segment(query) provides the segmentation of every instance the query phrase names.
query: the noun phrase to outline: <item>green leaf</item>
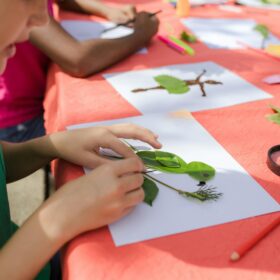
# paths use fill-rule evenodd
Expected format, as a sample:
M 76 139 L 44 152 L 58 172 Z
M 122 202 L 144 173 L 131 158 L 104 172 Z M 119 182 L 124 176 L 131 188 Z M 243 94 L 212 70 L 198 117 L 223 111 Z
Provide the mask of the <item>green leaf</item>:
M 280 113 L 280 108 L 275 106 L 271 104 L 269 105 L 272 110 L 277 113 Z
M 142 186 L 143 189 L 145 194 L 144 202 L 151 206 L 152 206 L 153 202 L 157 196 L 159 190 L 157 186 L 154 182 L 149 179 L 145 177 Z
M 173 168 L 177 167 L 177 168 L 181 166 L 179 160 L 177 156 L 171 153 L 162 151 L 155 151 L 156 161 L 157 161 L 163 165 L 163 166 L 168 167 L 173 167 Z
M 180 36 L 181 39 L 187 42 L 192 43 L 196 42 L 197 40 L 196 36 L 192 34 L 190 34 L 185 31 L 183 31 Z
M 280 113 L 277 113 L 275 114 L 268 115 L 266 116 L 267 120 L 268 120 L 274 123 L 279 124 L 280 124 Z
M 180 174 L 186 173 L 186 170 L 187 164 L 183 159 L 176 155 L 171 153 L 163 152 L 159 153 L 160 151 L 139 151 L 135 153 L 141 158 L 144 163 L 146 167 L 156 170 L 164 172 Z
M 262 37 L 266 39 L 266 37 L 267 39 L 269 35 L 269 31 L 268 27 L 262 24 L 259 24 L 255 26 L 254 29 L 255 31 L 259 32 L 262 36 Z
M 215 170 L 213 167 L 202 162 L 196 162 L 194 161 L 187 164 L 187 168 L 186 173 L 193 178 L 199 181 L 207 181 L 211 179 L 215 176 Z
M 181 94 L 185 93 L 189 91 L 189 88 L 185 81 L 182 80 L 172 76 L 166 75 L 161 75 L 154 77 L 155 81 L 161 86 L 167 90 L 170 94 Z

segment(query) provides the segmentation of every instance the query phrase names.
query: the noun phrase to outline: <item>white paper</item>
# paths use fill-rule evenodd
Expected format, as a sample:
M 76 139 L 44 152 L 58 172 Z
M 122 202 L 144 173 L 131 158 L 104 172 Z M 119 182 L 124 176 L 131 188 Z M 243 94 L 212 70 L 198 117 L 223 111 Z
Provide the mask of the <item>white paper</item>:
M 242 5 L 249 6 L 257 8 L 267 9 L 280 10 L 280 5 L 274 4 L 263 3 L 261 0 L 237 0 L 236 2 Z
M 179 154 L 186 162 L 197 161 L 202 161 L 216 168 L 216 175 L 208 184 L 217 187 L 217 192 L 222 192 L 223 196 L 217 201 L 200 202 L 192 199 L 188 199 L 165 187 L 158 184 L 159 190 L 158 196 L 151 207 L 144 203 L 138 205 L 132 213 L 109 226 L 114 242 L 118 246 L 202 228 L 216 225 L 264 214 L 273 212 L 280 211 L 279 204 L 252 178 L 196 120 L 169 116 L 162 114 L 153 114 L 149 115 L 118 120 L 72 126 L 70 129 L 129 122 L 149 128 L 159 135 L 163 146 L 162 150 Z M 189 191 L 195 191 L 197 182 L 187 175 L 164 174 L 157 172 L 150 175 L 174 186 Z M 131 140 L 130 143 L 135 146 L 149 147 L 141 142 Z
M 107 32 L 103 32 L 105 29 L 110 28 L 115 26 L 117 24 L 110 22 L 97 22 L 91 21 L 71 20 L 64 20 L 60 22 L 62 27 L 70 34 L 75 38 L 80 41 L 99 38 L 108 39 L 114 39 L 124 37 L 133 34 L 133 29 L 123 26 L 119 27 Z M 147 53 L 147 49 L 143 48 L 138 52 L 143 54 Z
M 116 90 L 124 98 L 142 113 L 171 112 L 183 108 L 185 108 L 192 112 L 229 106 L 251 101 L 259 100 L 272 97 L 270 95 L 242 79 L 230 71 L 212 62 L 201 62 L 203 63 L 185 64 L 181 64 L 150 69 L 108 74 L 103 75 L 106 79 Z M 155 87 L 158 85 L 154 78 L 155 76 L 163 74 L 170 75 L 185 80 L 189 80 L 196 79 L 198 75 L 202 73 L 204 69 L 208 72 L 201 78 L 202 81 L 209 80 L 214 80 L 222 82 L 222 85 L 217 85 L 205 84 L 205 90 L 208 97 L 202 97 L 202 93 L 198 85 L 190 86 L 190 91 L 184 94 L 170 94 L 164 89 L 133 93 L 132 90 L 139 88 L 146 88 Z
M 189 29 L 204 43 L 210 48 L 240 49 L 245 48 L 238 42 L 241 42 L 255 48 L 262 48 L 262 40 L 263 38 L 259 32 L 253 30 L 258 23 L 252 19 L 221 19 L 189 18 L 187 19 L 182 19 L 181 22 Z M 270 33 L 269 37 L 265 42 L 265 46 L 272 44 L 280 44 L 280 39 Z
M 276 84 L 280 84 L 280 74 L 274 74 L 276 75 L 272 75 L 267 77 L 263 79 L 263 83 L 264 82 L 271 85 Z
M 216 5 L 223 4 L 229 1 L 227 0 L 190 0 L 190 5 L 193 6 L 208 5 Z

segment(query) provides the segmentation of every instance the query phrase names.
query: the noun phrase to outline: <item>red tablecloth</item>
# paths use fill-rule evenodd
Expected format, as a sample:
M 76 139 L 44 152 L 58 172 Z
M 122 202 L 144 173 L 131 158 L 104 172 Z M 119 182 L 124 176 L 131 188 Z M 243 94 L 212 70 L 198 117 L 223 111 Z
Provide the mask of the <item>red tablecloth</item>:
M 225 280 L 238 279 L 263 280 L 280 279 L 280 227 L 273 232 L 237 263 L 230 263 L 229 255 L 238 245 L 279 215 L 276 213 L 170 236 L 121 247 L 115 247 L 107 227 L 81 235 L 68 243 L 64 250 L 63 259 L 63 277 L 68 280 L 99 279 L 110 279 L 135 280 L 152 279 L 169 280 L 174 279 L 209 280 L 220 279 Z M 280 127 L 265 120 L 264 116 L 272 111 L 267 107 L 270 103 L 280 106 L 280 85 L 270 86 L 262 82 L 263 77 L 280 72 L 280 62 L 249 50 L 213 50 L 200 43 L 193 46 L 197 54 L 193 57 L 180 55 L 155 39 L 150 46 L 148 55 L 136 54 L 104 72 L 113 72 L 148 68 L 179 63 L 189 63 L 203 61 L 213 61 L 231 70 L 251 83 L 273 95 L 273 99 L 258 101 L 225 108 L 193 113 L 193 115 L 212 135 L 276 200 L 280 202 L 280 179 L 266 167 L 266 152 L 273 145 L 279 144 L 280 136 Z M 140 115 L 138 111 L 118 94 L 104 79 L 100 73 L 87 79 L 77 79 L 64 74 L 55 64 L 49 72 L 48 88 L 44 104 L 47 131 L 52 132 L 64 129 L 68 125 L 84 122 L 105 120 Z M 221 11 L 216 7 L 207 6 L 192 9 L 191 16 L 253 18 L 269 26 L 272 32 L 280 37 L 279 20 L 280 12 L 243 8 L 244 12 L 240 14 Z M 164 10 L 159 16 L 162 22 L 161 32 L 170 32 L 170 24 L 178 34 L 183 29 L 172 7 L 157 0 L 139 0 L 137 5 L 139 10 L 156 11 L 160 7 Z M 83 174 L 82 168 L 60 161 L 55 164 L 55 176 L 59 186 L 67 181 Z M 78 18 L 73 14 L 63 14 L 63 18 Z

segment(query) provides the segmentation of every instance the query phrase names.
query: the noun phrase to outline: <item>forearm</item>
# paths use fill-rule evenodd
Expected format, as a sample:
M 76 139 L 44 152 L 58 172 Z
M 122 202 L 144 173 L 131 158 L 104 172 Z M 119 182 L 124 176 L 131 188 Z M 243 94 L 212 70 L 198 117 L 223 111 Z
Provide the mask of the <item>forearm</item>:
M 6 170 L 6 174 L 7 182 L 12 182 L 27 176 L 32 173 L 44 166 L 56 157 L 56 151 L 53 144 L 48 136 L 37 138 L 26 142 L 18 143 L 12 143 L 2 142 L 3 152 L 5 162 Z
M 31 41 L 57 64 L 67 73 L 76 77 L 86 77 L 112 65 L 123 59 L 134 52 L 146 43 L 144 36 L 138 31 L 126 37 L 115 39 L 96 39 L 80 42 L 68 35 L 57 23 L 53 22 L 47 29 L 34 30 L 31 35 Z M 54 41 L 52 34 L 56 34 Z
M 144 40 L 142 40 L 134 34 L 130 36 L 123 38 L 109 40 L 105 39 L 99 39 L 91 40 L 83 42 L 83 46 L 81 54 L 81 58 L 78 64 L 80 65 L 79 71 L 80 71 L 82 77 L 86 77 L 99 72 L 113 65 L 126 58 L 130 55 L 136 52 L 141 47 L 145 46 Z
M 107 6 L 100 1 L 94 0 L 58 0 L 57 3 L 61 9 L 77 12 L 80 13 L 92 14 L 104 17 L 106 17 L 109 9 L 111 8 Z
M 61 205 L 58 205 L 57 201 L 52 200 L 47 202 L 37 210 L 15 234 L 0 251 L 0 279 L 12 279 L 14 280 L 33 279 L 43 267 L 59 249 L 66 242 L 72 237 L 67 235 L 67 230 L 62 230 L 64 222 L 60 214 L 61 210 Z
M 69 34 L 53 19 L 51 19 L 48 25 L 43 27 L 32 29 L 30 41 L 44 52 L 49 57 L 63 69 L 67 73 L 76 77 L 86 77 L 112 65 L 123 59 L 148 43 L 157 30 L 157 24 L 151 22 L 151 19 L 149 15 L 140 13 L 136 19 L 134 33 L 128 36 L 116 39 L 96 39 L 80 42 L 75 39 Z M 146 23 L 150 20 L 149 24 Z

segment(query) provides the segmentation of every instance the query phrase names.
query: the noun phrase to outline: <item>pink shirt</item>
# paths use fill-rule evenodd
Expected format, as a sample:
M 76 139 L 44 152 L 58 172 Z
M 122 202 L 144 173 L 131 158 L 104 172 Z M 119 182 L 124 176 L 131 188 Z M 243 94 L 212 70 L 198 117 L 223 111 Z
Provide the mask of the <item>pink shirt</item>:
M 17 52 L 15 56 L 8 61 L 7 67 L 4 73 L 0 78 L 0 128 L 4 128 L 16 125 L 31 119 L 39 115 L 43 112 L 43 108 L 42 103 L 45 91 L 47 70 L 49 62 L 49 59 L 34 46 L 27 42 L 28 43 L 17 44 Z M 49 0 L 49 8 L 50 14 L 52 14 L 51 5 L 51 0 Z

